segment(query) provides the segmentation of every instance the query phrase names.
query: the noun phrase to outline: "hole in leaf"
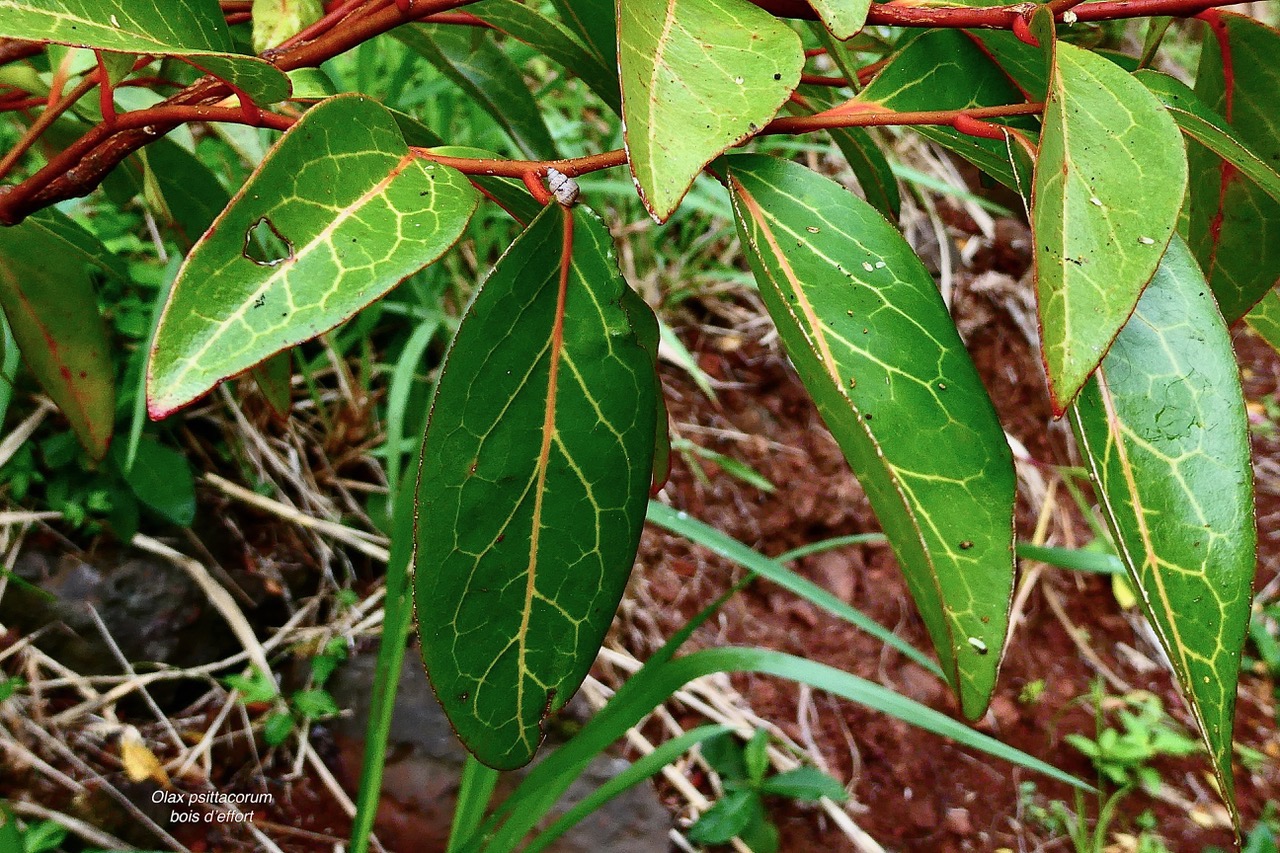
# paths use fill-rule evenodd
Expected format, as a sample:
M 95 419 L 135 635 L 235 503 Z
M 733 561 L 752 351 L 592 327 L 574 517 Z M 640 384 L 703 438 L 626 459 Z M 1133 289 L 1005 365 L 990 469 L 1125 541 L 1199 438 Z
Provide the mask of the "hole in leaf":
M 260 217 L 246 232 L 244 247 L 242 253 L 245 258 L 261 266 L 273 267 L 294 258 L 294 246 L 274 225 L 268 217 Z

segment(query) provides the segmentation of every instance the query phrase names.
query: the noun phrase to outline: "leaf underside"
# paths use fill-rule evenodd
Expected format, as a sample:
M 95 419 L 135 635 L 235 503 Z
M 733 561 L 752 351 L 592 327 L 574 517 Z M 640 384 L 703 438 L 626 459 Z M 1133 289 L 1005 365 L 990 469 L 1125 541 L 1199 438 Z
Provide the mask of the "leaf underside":
M 1106 58 L 1061 41 L 1056 46 L 1033 189 L 1032 226 L 1043 353 L 1055 414 L 1061 414 L 1078 392 L 1132 312 L 1174 231 L 1187 183 L 1186 153 L 1179 130 L 1163 106 L 1143 85 Z
M 1247 419 L 1230 337 L 1201 272 L 1185 243 L 1175 236 L 1154 279 L 1072 411 L 1072 421 L 1117 547 L 1198 721 L 1227 802 L 1235 814 L 1232 772 L 1232 730 L 1238 668 L 1250 611 L 1256 540 Z
M 460 172 L 412 157 L 390 113 L 362 96 L 338 96 L 315 107 L 286 132 L 232 202 L 191 252 L 179 273 L 157 330 L 148 371 L 148 411 L 158 419 L 193 401 L 221 381 L 250 368 L 278 352 L 327 331 L 388 292 L 399 281 L 437 259 L 459 238 L 478 202 L 478 194 Z
M 848 39 L 863 29 L 870 6 L 870 0 L 810 0 L 812 6 L 828 30 L 837 38 L 843 40 Z
M 793 363 L 864 488 L 891 543 L 964 713 L 973 720 L 984 712 L 994 686 L 1005 635 L 1013 577 L 1013 509 L 1015 482 L 1011 454 L 992 406 L 933 281 L 897 230 L 870 207 L 835 183 L 799 165 L 756 155 L 725 157 L 738 226 L 764 301 Z
M 1190 146 L 1191 187 L 1188 243 L 1201 264 L 1228 323 L 1234 323 L 1280 281 L 1280 203 L 1239 169 L 1198 143 Z M 1280 165 L 1280 115 L 1276 108 L 1276 93 L 1280 91 L 1280 72 L 1275 61 L 1280 52 L 1280 32 L 1247 17 L 1219 11 L 1214 26 L 1207 27 L 1195 90 L 1205 105 L 1225 118 L 1239 143 L 1273 170 Z
M 639 542 L 653 464 L 657 386 L 651 356 L 642 342 L 656 338 L 656 320 L 647 306 L 627 298 L 606 227 L 592 212 L 550 206 L 525 230 L 498 263 L 468 308 L 442 370 L 420 456 L 416 562 L 416 603 L 423 658 L 434 689 L 460 739 L 482 763 L 506 770 L 528 763 L 542 739 L 541 722 L 570 699 L 591 666 L 623 592 Z M 567 216 L 573 217 L 572 267 L 561 289 L 562 234 Z
M 94 460 L 105 457 L 115 421 L 115 377 L 105 323 L 99 312 L 93 279 L 97 277 L 124 277 L 123 267 L 98 239 L 53 208 L 35 214 L 17 226 L 0 229 L 0 301 L 22 356 L 43 388 L 63 412 L 76 436 Z

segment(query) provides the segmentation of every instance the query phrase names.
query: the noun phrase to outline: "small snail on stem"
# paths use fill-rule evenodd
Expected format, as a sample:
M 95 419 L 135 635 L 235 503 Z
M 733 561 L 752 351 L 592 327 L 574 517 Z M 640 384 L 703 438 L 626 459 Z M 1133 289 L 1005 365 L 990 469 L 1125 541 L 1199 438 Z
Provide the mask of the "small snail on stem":
M 546 176 L 547 185 L 554 199 L 561 205 L 565 207 L 571 207 L 577 203 L 580 193 L 580 188 L 575 180 L 552 167 L 547 167 Z

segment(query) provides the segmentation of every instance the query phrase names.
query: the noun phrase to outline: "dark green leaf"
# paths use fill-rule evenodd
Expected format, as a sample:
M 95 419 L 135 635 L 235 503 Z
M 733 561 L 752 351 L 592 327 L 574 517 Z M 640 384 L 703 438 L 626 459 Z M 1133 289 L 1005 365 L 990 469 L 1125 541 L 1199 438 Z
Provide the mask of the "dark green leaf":
M 754 154 L 725 158 L 739 229 L 763 298 L 792 361 L 863 486 L 900 562 L 948 677 L 968 718 L 979 718 L 990 700 L 1002 651 L 1013 578 L 1013 509 L 1015 481 L 1011 454 L 990 401 L 931 277 L 897 230 L 866 204 L 833 182 L 798 165 Z
M 598 62 L 610 68 L 616 68 L 617 56 L 617 19 L 612 4 L 606 0 L 551 0 L 553 5 L 569 28 L 592 53 Z
M 138 444 L 131 468 L 125 468 L 126 449 L 118 444 L 112 451 L 113 458 L 123 478 L 139 501 L 172 523 L 184 527 L 190 525 L 195 518 L 196 506 L 194 479 L 184 454 L 144 437 Z
M 1238 162 L 1222 158 L 1223 152 L 1204 147 L 1207 143 L 1190 145 L 1191 184 L 1188 241 L 1201 264 L 1228 323 L 1234 323 L 1280 281 L 1280 203 Z M 1206 107 L 1224 118 L 1235 140 L 1273 172 L 1280 164 L 1280 112 L 1277 108 L 1280 74 L 1275 57 L 1280 54 L 1280 33 L 1247 16 L 1217 11 L 1206 31 L 1195 90 Z
M 804 802 L 813 802 L 825 797 L 841 803 L 848 799 L 848 793 L 840 782 L 814 767 L 804 766 L 765 779 L 760 789 L 761 793 L 780 796 Z
M 435 690 L 461 740 L 484 764 L 507 769 L 529 762 L 540 740 L 542 719 L 568 702 L 592 663 L 621 596 L 638 545 L 652 469 L 657 387 L 650 357 L 642 345 L 640 327 L 655 322 L 650 311 L 637 317 L 629 307 L 607 229 L 592 213 L 551 205 L 526 229 L 498 263 L 467 310 L 442 370 L 423 444 L 418 500 L 416 601 L 423 656 Z M 572 221 L 572 261 L 562 287 L 563 231 Z
M 519 179 L 496 176 L 473 175 L 468 178 L 487 197 L 496 203 L 523 225 L 527 225 L 541 212 L 543 205 L 533 198 L 524 182 Z M 493 152 L 466 146 L 436 146 L 431 148 L 432 152 L 440 155 L 478 159 L 495 159 L 499 156 Z
M 725 844 L 742 832 L 755 820 L 759 820 L 763 815 L 763 807 L 757 794 L 750 790 L 741 790 L 728 793 L 719 800 L 691 826 L 687 832 L 688 841 L 697 844 Z
M 619 4 L 619 66 L 622 85 L 625 141 L 633 175 L 648 211 L 661 222 L 673 213 L 701 170 L 718 155 L 751 136 L 771 120 L 799 82 L 804 59 L 799 36 L 784 23 L 745 0 L 628 0 Z
M 1233 714 L 1240 657 L 1248 621 L 1255 560 L 1252 479 L 1246 415 L 1230 338 L 1196 262 L 1180 238 L 1175 237 L 1152 283 L 1073 410 L 1072 421 L 1121 556 L 1200 725 L 1226 798 L 1234 813 L 1234 790 L 1231 767 Z
M 748 781 L 759 784 L 769 766 L 767 750 L 769 743 L 768 733 L 763 729 L 757 729 L 743 749 L 743 757 Z
M 1134 309 L 1173 234 L 1186 188 L 1186 154 L 1178 128 L 1157 98 L 1139 82 L 1111 62 L 1081 48 L 1058 41 L 1044 119 L 1032 201 L 1032 229 L 1043 352 L 1055 412 L 1060 413 L 1070 404 Z
M 945 110 L 1014 104 L 1023 102 L 1023 95 L 983 50 L 962 32 L 954 30 L 933 30 L 910 36 L 890 58 L 889 62 L 858 96 L 855 102 L 866 108 L 885 108 L 900 111 Z M 1007 186 L 1016 187 L 1005 142 L 964 135 L 948 127 L 922 126 L 914 129 L 921 135 L 959 154 Z M 1033 128 L 1033 123 L 1024 119 L 1010 124 Z
M 222 380 L 246 370 L 274 354 L 336 326 L 446 251 L 462 233 L 479 196 L 459 172 L 413 157 L 389 113 L 363 96 L 340 96 L 311 109 L 280 141 L 187 259 L 173 287 L 156 335 L 148 373 L 148 412 L 157 419 L 189 403 Z
M 441 25 L 416 24 L 397 28 L 392 34 L 427 60 L 493 117 L 524 155 L 537 159 L 555 159 L 559 156 L 537 103 L 524 83 L 522 73 L 511 58 L 481 29 Z
M 94 278 L 119 275 L 120 263 L 95 237 L 55 210 L 49 209 L 27 218 L 21 225 L 0 229 L 0 301 L 22 356 L 44 389 L 64 413 L 80 441 L 94 459 L 104 458 L 114 426 L 115 379 L 106 327 L 98 309 Z
M 176 143 L 165 138 L 151 144 L 143 151 L 148 165 L 155 177 L 172 222 L 178 231 L 181 243 L 188 248 L 202 237 L 216 217 L 230 203 L 230 195 L 210 169 L 193 154 Z
M 616 112 L 620 112 L 620 92 L 615 60 L 611 49 L 607 60 L 594 50 L 586 46 L 581 39 L 562 24 L 537 10 L 539 3 L 528 0 L 482 0 L 469 6 L 467 10 L 502 32 L 529 45 L 577 76 Z M 610 16 L 607 11 L 598 13 L 594 17 L 608 20 Z

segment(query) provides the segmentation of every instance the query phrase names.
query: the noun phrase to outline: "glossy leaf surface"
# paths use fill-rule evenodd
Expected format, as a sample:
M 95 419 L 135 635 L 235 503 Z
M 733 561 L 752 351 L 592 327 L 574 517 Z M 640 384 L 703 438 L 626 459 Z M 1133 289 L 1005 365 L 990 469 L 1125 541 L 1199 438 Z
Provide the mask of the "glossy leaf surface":
M 459 238 L 479 197 L 460 172 L 412 157 L 390 113 L 362 96 L 340 96 L 311 109 L 282 138 L 188 257 L 175 283 L 158 328 L 148 370 L 148 411 L 159 418 L 199 397 L 222 380 L 254 366 L 275 353 L 329 330 L 390 290 L 400 280 L 435 260 Z
M 1132 312 L 1173 233 L 1186 188 L 1186 156 L 1180 132 L 1161 102 L 1142 84 L 1108 60 L 1076 46 L 1060 42 L 1056 46 L 1033 189 L 1032 224 L 1042 346 L 1055 413 L 1060 413 L 1070 404 Z
M 871 0 L 811 0 L 811 4 L 828 30 L 837 38 L 842 40 L 850 38 L 861 30 L 865 23 Z
M 230 81 L 263 104 L 274 103 L 289 96 L 288 77 L 265 60 L 236 54 L 230 33 L 216 0 L 185 0 L 181 3 L 163 3 L 158 0 L 0 0 L 0 36 L 31 40 L 45 40 L 70 45 L 137 54 L 185 55 L 204 70 Z
M 745 155 L 725 158 L 738 226 L 763 298 L 792 361 L 862 485 L 894 549 L 946 673 L 968 717 L 976 720 L 986 709 L 995 681 L 1005 635 L 1013 577 L 1013 508 L 1015 484 L 1011 454 L 993 408 L 932 279 L 897 230 L 869 206 L 833 182 L 798 165 L 766 157 Z
M 664 222 L 677 207 L 699 173 L 711 160 L 768 124 L 798 84 L 804 59 L 799 36 L 785 24 L 745 0 L 619 0 L 619 66 L 622 85 L 624 136 L 633 176 L 646 207 L 655 218 Z
M 1073 408 L 1072 421 L 1116 545 L 1200 725 L 1228 802 L 1232 801 L 1232 727 L 1240 654 L 1249 617 L 1255 558 L 1252 481 L 1246 414 L 1230 338 L 1201 272 L 1186 245 L 1175 237 L 1158 272 L 1097 372 Z
M 423 445 L 418 496 L 416 603 L 424 661 L 436 693 L 462 743 L 485 764 L 506 770 L 528 763 L 541 740 L 541 722 L 570 699 L 594 660 L 628 578 L 644 520 L 653 460 L 657 385 L 650 355 L 642 344 L 655 320 L 650 309 L 636 310 L 614 260 L 612 241 L 604 224 L 589 211 L 549 205 L 504 254 L 467 309 L 441 373 Z M 563 229 L 573 215 L 572 263 L 562 283 Z
M 1235 164 L 1197 144 L 1190 149 L 1191 183 L 1189 242 L 1206 275 L 1228 323 L 1234 323 L 1280 281 L 1280 203 Z M 1280 90 L 1280 69 L 1275 61 L 1280 52 L 1280 33 L 1249 17 L 1218 11 L 1206 31 L 1195 90 L 1206 106 L 1225 118 L 1236 139 L 1272 170 L 1280 166 L 1280 113 L 1277 109 L 1277 94 Z
M 80 442 L 95 460 L 104 458 L 114 426 L 115 379 L 106 328 L 98 309 L 93 280 L 111 276 L 124 277 L 120 263 L 95 237 L 62 214 L 52 209 L 33 215 L 19 225 L 0 229 L 0 300 L 22 357 L 45 391 L 63 412 Z

